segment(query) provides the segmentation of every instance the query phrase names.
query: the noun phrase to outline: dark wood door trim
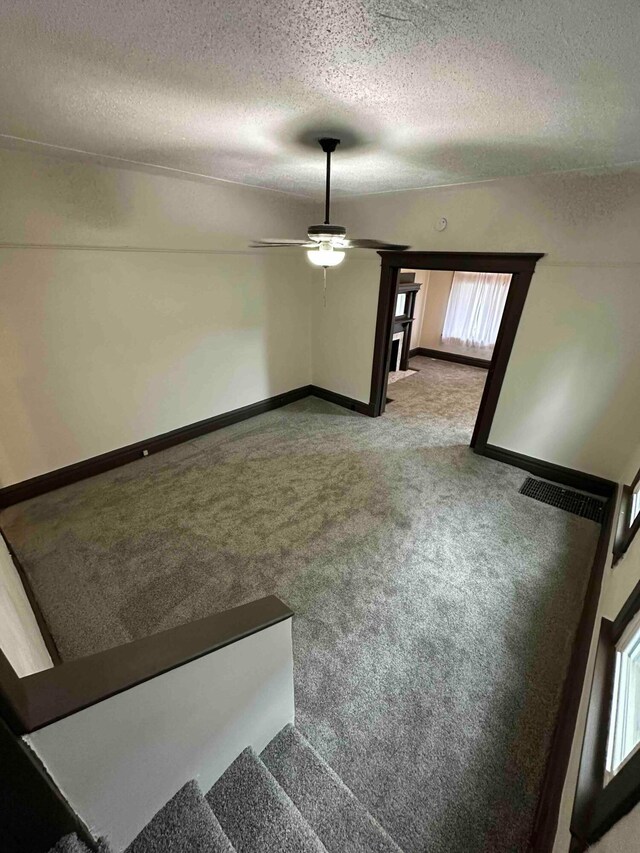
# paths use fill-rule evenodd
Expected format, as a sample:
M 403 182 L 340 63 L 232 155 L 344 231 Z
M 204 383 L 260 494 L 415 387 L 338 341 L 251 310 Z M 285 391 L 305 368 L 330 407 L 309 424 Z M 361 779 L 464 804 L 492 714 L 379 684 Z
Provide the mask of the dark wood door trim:
M 382 260 L 370 395 L 370 408 L 373 416 L 382 415 L 385 405 L 385 386 L 389 365 L 393 320 L 400 268 L 511 273 L 512 279 L 477 418 L 471 444 L 477 453 L 482 453 L 487 443 L 513 344 L 535 266 L 543 253 L 500 253 L 426 252 L 408 251 L 404 252 L 379 252 Z
M 371 415 L 377 417 L 383 413 L 386 399 L 386 381 L 390 366 L 391 348 L 391 343 L 395 321 L 395 309 L 399 275 L 401 266 L 390 264 L 384 253 L 380 253 L 382 257 L 381 279 L 379 291 L 370 392 L 369 406 Z M 407 267 L 409 263 L 401 265 Z

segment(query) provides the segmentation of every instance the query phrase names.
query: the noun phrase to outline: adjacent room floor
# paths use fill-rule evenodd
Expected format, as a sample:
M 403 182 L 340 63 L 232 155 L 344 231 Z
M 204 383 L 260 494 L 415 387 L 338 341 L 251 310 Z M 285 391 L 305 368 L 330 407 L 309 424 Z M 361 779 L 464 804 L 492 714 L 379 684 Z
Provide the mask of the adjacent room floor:
M 25 565 L 64 659 L 74 658 L 274 592 L 293 608 L 297 723 L 307 736 L 408 853 L 503 853 L 525 850 L 572 641 L 599 529 L 597 525 L 518 494 L 525 472 L 472 454 L 468 445 L 486 373 L 479 369 L 416 357 L 410 365 L 420 371 L 393 384 L 393 401 L 382 418 L 370 420 L 312 397 L 4 511 L 1 523 Z

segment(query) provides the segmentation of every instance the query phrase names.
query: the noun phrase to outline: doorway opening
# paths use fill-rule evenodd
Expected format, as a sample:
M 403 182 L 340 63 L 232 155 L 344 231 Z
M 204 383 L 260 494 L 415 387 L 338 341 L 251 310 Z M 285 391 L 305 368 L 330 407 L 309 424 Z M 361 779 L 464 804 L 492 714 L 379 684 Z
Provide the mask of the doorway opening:
M 387 392 L 388 385 L 414 375 L 406 371 L 420 371 L 420 359 L 440 359 L 486 370 L 486 377 L 470 444 L 478 454 L 485 450 L 516 333 L 535 266 L 543 254 L 432 253 L 432 252 L 380 252 L 382 263 L 369 410 L 374 417 L 383 414 L 388 401 Z

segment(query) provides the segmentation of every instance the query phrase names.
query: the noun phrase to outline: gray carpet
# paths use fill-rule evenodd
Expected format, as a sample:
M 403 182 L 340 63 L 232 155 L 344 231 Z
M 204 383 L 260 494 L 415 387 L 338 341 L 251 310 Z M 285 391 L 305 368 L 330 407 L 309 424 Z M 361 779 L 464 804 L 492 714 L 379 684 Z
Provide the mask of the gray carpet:
M 151 820 L 128 847 L 125 853 L 234 853 L 233 848 L 195 781 L 190 781 L 185 784 Z
M 67 835 L 60 839 L 57 843 L 48 853 L 112 853 L 111 849 L 106 841 L 99 839 L 93 852 L 75 833 Z
M 330 853 L 403 853 L 400 849 L 337 775 L 317 753 L 295 726 L 288 725 L 278 734 L 261 754 L 261 759 Z
M 526 473 L 472 454 L 468 445 L 486 371 L 418 357 L 411 362 L 421 372 L 394 384 L 386 416 L 373 420 L 311 398 L 6 510 L 1 521 L 29 574 L 64 658 L 79 656 L 274 592 L 295 610 L 294 637 L 297 722 L 309 740 L 407 853 L 511 853 L 525 849 L 568 658 L 599 528 L 593 523 L 517 494 Z
M 90 853 L 89 849 L 78 837 L 75 833 L 64 836 L 48 853 Z
M 251 748 L 246 748 L 226 771 L 207 794 L 206 798 L 230 841 L 239 853 L 260 853 L 270 851 L 281 853 L 328 853 L 323 844 L 261 760 Z

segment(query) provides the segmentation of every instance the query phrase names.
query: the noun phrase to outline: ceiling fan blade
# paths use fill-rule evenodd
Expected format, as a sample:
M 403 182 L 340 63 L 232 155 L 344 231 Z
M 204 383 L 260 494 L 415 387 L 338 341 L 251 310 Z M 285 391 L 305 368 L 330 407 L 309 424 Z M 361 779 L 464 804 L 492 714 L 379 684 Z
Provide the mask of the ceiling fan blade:
M 309 226 L 308 235 L 310 242 L 306 240 L 268 238 L 260 240 L 256 240 L 251 243 L 251 248 L 298 247 L 312 249 L 316 249 L 320 252 L 327 250 L 335 250 L 339 253 L 346 249 L 366 249 L 396 251 L 404 251 L 410 247 L 407 245 L 395 244 L 372 239 L 357 239 L 351 240 L 345 239 L 346 230 L 343 226 L 331 225 L 330 220 L 331 178 L 331 155 L 340 143 L 340 139 L 331 137 L 322 137 L 318 141 L 326 156 L 325 197 L 325 219 L 323 225 L 315 225 Z M 320 260 L 316 252 L 309 256 L 314 262 Z M 342 261 L 342 256 L 335 255 L 333 265 Z
M 255 240 L 249 245 L 253 248 L 276 247 L 313 247 L 316 243 L 311 243 L 307 240 L 289 240 L 285 239 L 281 240 L 275 239 L 266 239 L 264 240 Z
M 406 245 L 388 243 L 386 242 L 373 239 L 349 239 L 347 242 L 349 248 L 375 249 L 401 251 L 404 251 L 410 247 Z

